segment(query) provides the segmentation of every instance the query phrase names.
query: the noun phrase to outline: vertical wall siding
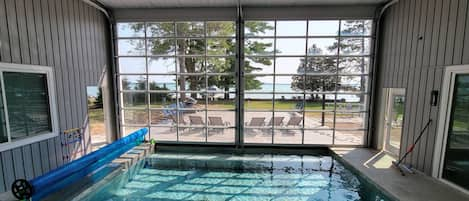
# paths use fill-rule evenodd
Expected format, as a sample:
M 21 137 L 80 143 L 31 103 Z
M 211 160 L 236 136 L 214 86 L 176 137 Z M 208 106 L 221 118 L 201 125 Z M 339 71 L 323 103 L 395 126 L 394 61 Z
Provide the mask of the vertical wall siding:
M 59 126 L 61 131 L 71 128 L 81 127 L 84 123 L 87 113 L 86 86 L 96 85 L 104 66 L 109 66 L 109 50 L 107 44 L 107 22 L 104 16 L 97 10 L 78 0 L 0 0 L 0 62 L 53 66 L 55 75 Z M 62 156 L 64 151 L 61 146 L 59 137 L 20 147 L 0 153 L 0 192 L 9 189 L 12 182 L 18 178 L 24 178 L 31 179 L 59 166 L 64 163 Z
M 445 65 L 469 64 L 469 39 L 468 0 L 400 0 L 397 4 L 391 7 L 386 13 L 383 22 L 381 51 L 379 64 L 378 89 L 387 88 L 406 88 L 406 103 L 403 132 L 401 144 L 401 156 L 417 137 L 429 118 L 435 120 L 412 153 L 405 162 L 413 165 L 413 167 L 427 174 L 431 174 L 436 132 L 436 123 L 438 116 L 439 106 L 434 107 L 430 106 L 430 95 L 432 90 L 441 90 L 442 78 Z

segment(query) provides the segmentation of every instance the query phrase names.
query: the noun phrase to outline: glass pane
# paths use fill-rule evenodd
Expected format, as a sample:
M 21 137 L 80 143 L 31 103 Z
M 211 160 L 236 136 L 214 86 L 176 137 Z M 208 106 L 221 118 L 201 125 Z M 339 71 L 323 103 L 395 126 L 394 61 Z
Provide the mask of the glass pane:
M 150 108 L 176 108 L 176 93 L 150 93 Z
M 373 22 L 372 20 L 364 20 L 364 35 L 369 36 L 371 35 Z
M 306 47 L 306 39 L 302 38 L 298 39 L 287 38 L 289 39 L 281 38 L 283 39 L 276 39 L 276 54 L 279 55 L 305 55 Z
M 176 116 L 176 111 L 171 109 L 166 109 L 164 110 L 152 110 L 150 111 L 151 117 L 150 122 L 152 126 L 164 126 L 171 127 L 175 128 L 176 124 L 177 124 L 175 116 Z
M 334 127 L 334 123 L 333 125 L 334 119 L 334 113 L 332 112 L 305 112 L 305 118 L 304 122 L 305 128 L 314 129 L 333 129 Z
M 283 128 L 279 129 L 275 129 L 274 132 L 274 144 L 301 144 L 302 142 L 302 132 L 304 132 L 300 129 L 286 128 Z
M 300 92 L 304 91 L 303 82 L 302 84 L 304 76 L 276 76 L 275 79 L 275 87 L 274 91 L 277 93 L 282 92 Z
M 368 38 L 343 38 L 342 37 L 341 42 L 340 54 L 345 55 L 369 55 L 370 53 L 370 39 Z
M 166 91 L 173 91 L 177 90 L 176 83 L 176 76 L 174 75 L 150 75 L 149 78 L 149 90 Z
M 204 75 L 183 75 L 179 76 L 179 90 L 182 91 L 205 91 L 206 89 L 206 80 Z
M 304 98 L 303 94 L 275 94 L 274 109 L 277 110 L 303 110 L 304 106 L 304 101 L 303 103 Z M 275 115 L 277 116 L 277 112 Z
M 341 59 L 340 57 L 339 69 L 339 73 L 344 74 L 365 74 L 369 72 L 370 62 L 370 58 L 368 57 L 342 57 Z
M 244 69 L 245 73 L 260 74 L 273 74 L 273 58 L 267 57 L 247 57 L 249 58 L 245 59 L 244 65 Z
M 205 58 L 203 57 L 178 57 L 177 60 L 177 68 L 180 73 L 204 73 L 205 71 Z
M 305 106 L 305 110 L 309 111 L 313 111 L 334 110 L 335 108 L 335 94 L 306 94 Z
M 208 134 L 208 141 L 213 142 L 234 142 L 234 128 L 228 128 L 230 127 L 234 127 L 235 125 L 235 112 L 233 111 L 209 111 L 207 112 L 208 116 L 208 127 L 209 125 Z
M 150 128 L 150 136 L 155 139 L 156 139 L 157 142 L 166 141 L 170 141 L 174 142 L 177 141 L 177 128 L 175 127 L 154 127 Z
M 337 94 L 337 101 L 336 106 L 337 104 L 337 110 L 349 112 L 353 112 L 364 111 L 366 110 L 367 95 L 345 94 Z
M 235 94 L 233 93 L 210 93 L 209 91 L 208 96 L 208 109 L 211 110 L 234 110 L 235 108 Z
M 191 36 L 200 37 L 205 35 L 204 32 L 204 22 L 177 22 L 176 24 L 176 28 L 177 36 L 187 36 L 187 37 Z
M 216 38 L 212 39 L 207 39 L 207 55 L 234 55 L 236 51 L 235 46 L 236 48 L 236 41 L 233 39 L 225 39 Z
M 125 107 L 128 108 L 146 108 L 147 106 L 147 95 L 146 93 L 132 92 L 124 92 L 122 95 L 124 108 Z
M 274 53 L 274 39 L 253 38 L 252 38 L 250 39 L 246 39 L 245 42 L 245 54 L 248 55 L 273 55 Z
M 231 92 L 235 92 L 235 81 L 236 81 L 234 76 L 218 75 L 211 75 L 207 77 L 208 81 L 207 79 L 208 84 L 207 91 L 213 93 L 217 92 L 220 93 Z
M 206 94 L 204 93 L 197 93 L 193 92 L 195 93 L 180 93 L 179 95 L 179 99 L 180 103 L 179 104 L 179 108 L 185 110 L 192 110 L 190 111 L 183 111 L 186 112 L 191 113 L 195 110 L 204 110 L 206 107 Z
M 135 57 L 129 58 L 121 57 L 118 59 L 119 73 L 120 73 L 124 74 L 129 73 L 141 74 L 146 73 L 146 65 L 145 58 L 143 57 Z
M 228 143 L 234 143 L 235 137 L 235 129 L 233 128 L 208 128 L 208 142 Z
M 205 55 L 205 49 L 206 45 L 205 43 L 205 39 L 178 39 L 177 42 L 177 55 Z
M 219 36 L 234 37 L 235 35 L 236 29 L 235 22 L 231 21 L 210 21 L 205 23 L 207 23 L 207 35 L 210 36 Z
M 336 124 L 335 122 L 336 129 L 363 129 L 365 120 L 366 113 L 349 113 L 341 111 L 336 112 Z
M 167 37 L 174 36 L 175 34 L 174 23 L 172 22 L 154 22 L 152 23 L 147 23 L 147 27 L 146 34 L 147 32 L 147 37 Z
M 278 36 L 305 36 L 306 34 L 306 21 L 277 21 L 277 25 L 276 34 Z
M 273 92 L 273 76 L 262 76 L 246 75 L 245 78 L 245 91 L 250 92 Z
M 335 74 L 337 70 L 337 59 L 334 57 L 308 57 L 307 59 L 307 63 L 306 67 L 305 65 L 300 66 L 298 71 L 302 73 L 313 74 Z
M 246 21 L 245 24 L 245 36 L 274 36 L 275 24 L 275 22 L 273 21 Z
M 244 142 L 247 143 L 272 143 L 272 129 L 267 126 L 267 124 L 272 118 L 272 112 L 245 112 L 244 115 L 244 119 L 245 123 L 244 128 Z
M 273 94 L 245 94 L 244 99 L 245 97 L 244 104 L 244 108 L 247 110 L 272 110 L 273 108 Z
M 145 54 L 145 41 L 142 39 L 119 39 L 118 42 L 118 56 L 144 56 Z
M 328 145 L 332 144 L 333 135 L 333 131 L 331 130 L 304 130 L 304 144 L 326 145 Z
M 123 110 L 123 114 L 124 124 L 147 124 L 148 122 L 148 111 L 146 110 Z
M 339 21 L 335 20 L 311 20 L 309 21 L 308 30 L 309 36 L 337 36 L 339 32 Z
M 151 73 L 167 74 L 176 72 L 176 62 L 174 57 L 152 57 L 148 58 L 148 72 Z
M 146 90 L 147 81 L 146 76 L 138 75 L 122 75 L 120 76 L 121 80 L 121 89 L 124 90 Z
M 364 138 L 366 134 L 366 131 L 363 130 L 353 131 L 336 130 L 335 133 L 335 137 L 334 144 L 341 145 L 363 145 L 364 143 Z
M 183 113 L 182 115 L 185 120 L 188 123 L 185 125 L 179 125 L 179 132 L 180 130 L 179 139 L 181 141 L 202 142 L 205 142 L 206 138 L 206 112 L 204 111 L 192 111 L 189 113 Z
M 149 41 L 148 39 L 147 46 L 148 46 L 147 51 L 148 55 L 174 55 L 176 46 L 175 41 L 174 39 L 150 39 Z
M 394 147 L 398 149 L 400 149 L 400 143 L 401 141 L 403 124 L 405 108 L 405 96 L 403 95 L 393 95 L 392 104 L 391 129 L 389 139 L 389 144 Z
M 28 73 L 4 72 L 3 75 L 5 92 L 10 128 L 10 133 L 12 141 L 21 138 L 45 133 L 52 132 L 52 128 L 51 117 L 49 107 L 49 98 L 47 82 L 47 78 L 46 74 Z
M 365 76 L 339 76 L 338 80 L 337 91 L 340 92 L 364 92 L 366 91 L 367 81 L 367 77 Z
M 117 23 L 117 36 L 120 37 L 144 37 L 145 29 L 144 23 Z
M 308 55 L 337 55 L 338 51 L 337 52 L 338 44 L 338 40 L 335 38 L 311 38 L 309 39 L 308 40 Z
M 304 73 L 304 57 L 277 57 L 276 59 L 275 70 L 275 74 L 291 74 Z
M 337 77 L 335 76 L 328 76 L 310 75 L 306 75 L 305 77 L 304 86 L 306 91 L 309 92 L 334 92 L 336 88 Z M 302 85 L 300 84 L 296 86 L 300 87 Z
M 211 57 L 207 58 L 207 72 L 210 73 L 234 73 L 235 71 L 235 58 L 233 57 L 222 58 L 220 57 Z
M 369 35 L 371 32 L 371 20 L 342 20 L 341 23 L 341 35 L 344 36 L 358 36 Z
M 452 96 L 452 101 L 451 112 L 448 127 L 447 141 L 443 171 L 442 177 L 466 189 L 469 189 L 469 182 L 468 178 L 469 172 L 469 148 L 469 140 L 468 142 L 469 130 L 469 74 L 459 74 L 455 76 L 454 84 L 454 90 Z

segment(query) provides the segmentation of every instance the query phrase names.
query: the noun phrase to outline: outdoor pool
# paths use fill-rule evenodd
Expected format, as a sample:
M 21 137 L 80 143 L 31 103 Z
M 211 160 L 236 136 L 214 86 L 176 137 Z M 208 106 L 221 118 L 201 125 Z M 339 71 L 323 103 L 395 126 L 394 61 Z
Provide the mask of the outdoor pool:
M 103 183 L 79 200 L 100 200 L 117 201 L 130 200 L 134 201 L 143 200 L 173 200 L 216 201 L 220 200 L 245 201 L 271 200 L 300 201 L 343 201 L 347 200 L 360 201 L 390 201 L 381 192 L 347 169 L 341 164 L 330 156 L 294 155 L 276 155 L 266 154 L 260 155 L 194 154 L 157 153 L 148 157 L 125 173 L 114 177 L 108 182 Z

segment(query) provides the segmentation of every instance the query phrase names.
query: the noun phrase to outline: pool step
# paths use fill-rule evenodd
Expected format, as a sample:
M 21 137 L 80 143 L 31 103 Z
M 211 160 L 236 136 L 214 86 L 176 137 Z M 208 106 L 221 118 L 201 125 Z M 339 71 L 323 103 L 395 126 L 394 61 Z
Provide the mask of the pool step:
M 124 170 L 127 170 L 139 161 L 149 155 L 153 153 L 153 149 L 154 150 L 152 145 L 148 143 L 144 143 L 140 145 L 135 147 L 127 152 L 123 154 L 118 158 L 112 161 L 112 163 L 119 164 L 123 167 Z

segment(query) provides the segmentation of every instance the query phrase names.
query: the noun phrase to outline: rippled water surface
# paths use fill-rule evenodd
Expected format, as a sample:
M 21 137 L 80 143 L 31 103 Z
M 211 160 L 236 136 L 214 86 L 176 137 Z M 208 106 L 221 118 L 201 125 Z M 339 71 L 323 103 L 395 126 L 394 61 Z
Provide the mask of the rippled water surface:
M 386 200 L 373 186 L 364 184 L 363 181 L 346 169 L 339 163 L 328 156 L 268 155 L 204 155 L 182 154 L 155 154 L 146 159 L 142 164 L 133 168 L 125 174 L 118 176 L 88 197 L 88 200 L 107 200 L 111 201 L 126 200 L 186 200 L 209 201 L 227 200 L 236 201 L 280 200 L 291 201 L 341 201 L 350 200 L 377 201 Z

